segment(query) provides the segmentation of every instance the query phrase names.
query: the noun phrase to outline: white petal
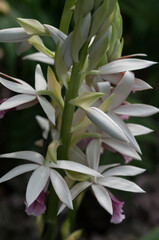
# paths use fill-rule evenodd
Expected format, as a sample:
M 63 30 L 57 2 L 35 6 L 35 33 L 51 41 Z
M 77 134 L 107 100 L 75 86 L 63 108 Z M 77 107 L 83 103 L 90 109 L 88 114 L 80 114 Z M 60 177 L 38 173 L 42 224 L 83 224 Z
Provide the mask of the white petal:
M 122 120 L 116 115 L 112 112 L 111 112 L 107 115 L 111 116 L 111 117 L 118 125 L 122 130 L 128 139 L 129 140 L 129 144 L 136 150 L 140 153 L 141 153 L 140 147 L 139 146 L 136 140 L 132 134 L 131 133 L 124 121 Z
M 119 163 L 115 163 L 113 164 L 103 165 L 99 166 L 98 171 L 98 172 L 102 173 L 108 169 L 114 167 L 121 165 Z
M 97 200 L 102 207 L 112 215 L 113 211 L 111 198 L 110 198 L 109 194 L 105 188 L 103 186 L 92 184 L 92 186 L 91 186 Z
M 7 181 L 15 177 L 27 172 L 32 171 L 39 167 L 39 165 L 35 164 L 23 164 L 25 165 L 21 165 L 14 168 L 7 173 L 2 177 L 0 179 L 0 183 Z
M 23 56 L 23 60 L 31 60 L 40 62 L 45 63 L 51 65 L 55 64 L 54 63 L 54 60 L 51 58 L 40 52 L 38 52 L 36 53 L 30 54 L 25 56 L 24 58 Z
M 125 156 L 130 157 L 134 159 L 141 160 L 141 158 L 133 148 L 131 147 L 126 143 L 124 143 L 115 139 L 108 138 L 102 141 L 104 142 L 104 143 L 113 149 L 117 152 L 120 153 Z
M 40 154 L 36 152 L 30 151 L 20 151 L 16 152 L 4 154 L 2 154 L 1 153 L 0 158 L 10 158 L 19 159 L 28 160 L 39 164 L 43 164 L 44 162 L 44 157 Z
M 95 139 L 91 141 L 87 147 L 86 152 L 87 159 L 88 165 L 91 168 L 97 171 L 99 165 L 100 157 L 101 143 L 99 139 Z
M 18 93 L 31 94 L 35 94 L 35 90 L 30 88 L 29 87 L 22 84 L 12 82 L 4 79 L 0 77 L 0 83 L 4 86 L 10 90 L 11 90 Z
M 34 202 L 46 185 L 49 178 L 49 172 L 50 172 L 49 168 L 42 166 L 41 166 L 33 172 L 29 180 L 26 191 L 26 199 L 28 207 Z
M 32 95 L 22 94 L 18 94 L 20 95 L 16 95 L 10 98 L 4 102 L 0 105 L 0 111 L 10 109 L 18 106 L 23 104 L 34 100 L 35 98 L 36 100 L 36 96 Z
M 33 88 L 26 82 L 20 79 L 16 78 L 13 77 L 0 72 L 0 76 L 2 76 L 11 80 L 19 83 L 27 87 L 29 89 L 27 90 L 35 91 L 34 88 Z
M 57 164 L 54 164 L 52 161 L 50 164 L 51 167 L 67 170 L 69 170 L 81 173 L 90 175 L 96 177 L 102 177 L 102 175 L 95 171 L 96 170 L 90 169 L 90 168 L 79 163 L 77 163 L 72 161 L 64 160 L 59 160 L 58 159 Z
M 76 162 L 81 164 L 85 165 L 87 164 L 86 160 L 86 156 L 80 148 L 76 146 L 72 146 L 74 147 L 70 148 L 69 155 L 69 159 L 72 160 L 74 159 Z
M 133 86 L 133 90 L 138 91 L 150 89 L 152 89 L 152 88 L 149 84 L 142 80 L 141 79 L 135 78 L 135 81 Z
M 62 44 L 66 38 L 68 36 L 63 33 L 63 32 L 56 28 L 52 26 L 45 24 L 43 25 L 46 27 L 55 43 L 56 44 L 57 44 L 59 40 L 60 44 L 61 46 Z
M 39 102 L 47 116 L 50 121 L 55 125 L 55 110 L 51 104 L 51 103 L 47 101 L 44 97 L 40 96 L 38 96 L 38 98 Z
M 101 75 L 102 79 L 108 81 L 113 84 L 116 85 L 118 84 L 121 79 L 122 79 L 124 74 L 122 73 L 118 73 L 116 74 L 112 74 L 108 75 L 110 74 L 106 75 L 108 74 L 104 75 Z
M 106 187 L 110 187 L 111 188 L 120 190 L 124 191 L 133 192 L 139 192 L 143 193 L 144 192 L 139 186 L 132 182 L 122 178 L 116 177 L 102 177 L 104 178 L 99 178 L 97 179 L 97 183 L 102 185 Z
M 133 136 L 137 136 L 147 134 L 153 132 L 153 130 L 144 126 L 137 124 L 132 124 L 131 123 L 127 124 L 127 125 L 129 129 L 133 135 Z
M 121 115 L 125 115 L 139 117 L 143 117 L 150 116 L 159 112 L 159 109 L 155 107 L 149 105 L 143 104 L 125 104 L 127 105 L 123 105 L 114 110 L 115 113 Z
M 113 176 L 134 176 L 142 173 L 145 172 L 145 169 L 140 168 L 133 166 L 119 166 L 114 168 L 113 168 L 109 170 L 104 173 L 103 174 L 104 177 Z
M 71 194 L 68 187 L 66 183 L 59 173 L 52 169 L 50 171 L 50 178 L 54 189 L 57 195 L 62 202 L 69 208 L 73 209 L 72 201 L 71 196 Z
M 104 101 L 107 97 L 109 97 L 111 93 L 111 89 L 110 82 L 97 82 L 96 85 L 97 83 L 98 91 L 103 93 L 106 95 L 102 96 L 102 100 Z
M 120 59 L 125 59 L 133 57 L 140 56 L 146 57 L 147 55 L 148 54 L 139 53 L 135 53 L 137 54 L 133 54 L 120 57 Z
M 99 73 L 102 74 L 112 74 L 127 71 L 139 70 L 140 69 L 146 68 L 154 64 L 156 64 L 156 62 L 139 59 L 135 59 L 135 58 L 133 59 L 121 59 L 113 61 L 107 64 L 102 66 L 99 70 Z
M 35 89 L 38 91 L 42 90 L 46 90 L 47 86 L 47 84 L 42 72 L 42 70 L 39 64 L 37 66 L 36 64 L 35 77 Z
M 109 110 L 110 109 L 116 108 L 116 107 L 121 105 L 125 100 L 128 96 L 132 90 L 132 88 L 134 84 L 134 74 L 130 72 L 126 72 L 123 77 L 119 83 L 114 89 L 112 93 L 114 94 L 114 96 L 110 104 Z
M 94 107 L 91 107 L 87 109 L 87 115 L 94 124 L 95 124 L 105 132 L 109 135 L 113 137 L 123 141 L 127 141 L 127 139 L 125 135 L 121 129 L 120 128 L 115 121 L 113 121 L 111 117 L 110 117 L 105 113 L 99 109 Z
M 73 200 L 83 191 L 91 185 L 91 182 L 86 181 L 84 182 L 80 182 L 73 186 L 70 191 L 71 193 L 72 200 Z M 62 204 L 59 209 L 58 214 L 59 214 L 63 211 L 66 206 L 65 204 Z
M 0 42 L 20 42 L 28 39 L 29 37 L 29 35 L 23 30 L 25 29 L 18 27 L 20 28 L 9 28 L 0 30 Z

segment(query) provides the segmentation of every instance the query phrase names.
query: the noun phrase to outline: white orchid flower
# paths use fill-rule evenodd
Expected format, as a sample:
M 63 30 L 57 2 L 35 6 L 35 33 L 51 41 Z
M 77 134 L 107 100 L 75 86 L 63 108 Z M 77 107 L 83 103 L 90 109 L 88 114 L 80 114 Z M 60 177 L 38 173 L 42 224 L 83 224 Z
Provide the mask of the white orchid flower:
M 71 192 L 72 200 L 76 198 L 79 194 L 90 186 L 97 200 L 102 207 L 108 212 L 112 215 L 112 222 L 117 223 L 121 222 L 124 218 L 122 214 L 121 203 L 119 200 L 118 205 L 115 209 L 114 203 L 115 199 L 117 200 L 116 205 L 118 200 L 113 197 L 107 188 L 111 188 L 120 190 L 124 191 L 133 192 L 143 193 L 144 191 L 137 185 L 131 181 L 122 178 L 117 176 L 134 176 L 141 173 L 145 171 L 145 169 L 140 168 L 132 166 L 119 166 L 119 164 L 114 164 L 99 166 L 100 156 L 101 144 L 100 140 L 94 139 L 89 144 L 86 151 L 86 158 L 84 154 L 79 154 L 80 149 L 76 150 L 72 150 L 70 156 L 77 159 L 78 162 L 86 162 L 87 166 L 101 173 L 103 177 L 94 177 L 92 180 L 80 182 L 73 186 L 70 191 Z M 66 207 L 63 203 L 60 208 L 58 214 Z M 118 207 L 118 217 L 117 215 L 117 208 Z
M 28 60 L 40 62 L 45 63 L 49 65 L 54 65 L 54 59 L 48 56 L 41 52 L 37 52 L 37 53 L 30 54 L 23 57 L 23 60 Z M 53 53 L 54 55 L 54 52 Z
M 54 169 L 60 169 L 69 170 L 85 174 L 96 177 L 100 177 L 101 174 L 90 168 L 81 164 L 72 161 L 64 160 L 59 160 L 56 164 L 46 159 L 40 154 L 36 152 L 30 151 L 19 151 L 21 152 L 16 152 L 4 154 L 0 154 L 0 158 L 10 158 L 28 160 L 34 163 L 25 164 L 18 166 L 14 168 L 10 171 L 0 178 L 0 183 L 7 181 L 17 176 L 30 171 L 34 171 L 31 176 L 28 183 L 26 191 L 26 201 L 28 207 L 36 200 L 43 190 L 47 184 L 50 179 L 54 189 L 60 200 L 67 206 L 72 209 L 72 202 L 70 193 L 66 183 L 59 173 Z
M 47 84 L 42 72 L 40 65 L 36 65 L 35 78 L 35 89 L 27 83 L 19 79 L 7 76 L 8 75 L 0 74 L 1 75 L 9 78 L 14 81 L 9 81 L 1 77 L 0 78 L 0 83 L 9 89 L 20 94 L 14 96 L 3 102 L 0 106 L 0 111 L 8 110 L 9 109 L 16 108 L 17 110 L 25 108 L 32 106 L 38 102 L 39 102 L 47 116 L 50 121 L 54 124 L 55 124 L 55 110 L 51 104 L 47 99 L 39 95 L 38 96 L 38 91 L 45 90 L 47 89 Z

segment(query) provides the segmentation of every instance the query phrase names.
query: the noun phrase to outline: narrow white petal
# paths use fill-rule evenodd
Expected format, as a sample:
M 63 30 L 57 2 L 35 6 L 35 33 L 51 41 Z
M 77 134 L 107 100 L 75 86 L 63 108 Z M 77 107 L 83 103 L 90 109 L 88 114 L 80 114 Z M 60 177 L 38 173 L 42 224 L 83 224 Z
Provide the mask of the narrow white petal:
M 103 142 L 117 152 L 120 153 L 125 156 L 130 157 L 134 159 L 141 160 L 141 158 L 135 150 L 126 143 L 119 141 L 115 139 L 107 138 L 108 139 L 103 139 Z
M 47 101 L 44 97 L 40 96 L 38 96 L 38 98 L 39 102 L 47 116 L 50 121 L 55 125 L 55 110 L 51 104 L 51 103 Z
M 72 200 L 73 200 L 83 191 L 91 185 L 91 182 L 86 181 L 84 182 L 80 182 L 73 186 L 70 191 L 71 193 Z M 58 215 L 63 211 L 66 206 L 65 204 L 62 204 L 59 209 L 58 214 Z
M 146 57 L 147 55 L 148 54 L 139 53 L 135 53 L 137 54 L 133 54 L 120 57 L 120 59 L 125 59 L 133 57 L 140 56 Z
M 138 91 L 150 89 L 152 89 L 152 88 L 149 84 L 142 80 L 141 79 L 135 78 L 135 81 L 133 86 L 133 90 Z
M 69 155 L 69 159 L 72 160 L 74 159 L 76 162 L 81 164 L 85 165 L 87 164 L 86 160 L 86 156 L 80 148 L 76 146 L 72 146 L 74 147 L 70 148 Z
M 100 155 L 101 147 L 101 143 L 99 139 L 95 139 L 91 141 L 87 147 L 86 152 L 87 159 L 88 165 L 91 168 L 97 171 L 99 165 Z
M 9 28 L 0 30 L 0 42 L 20 42 L 28 39 L 29 37 L 29 35 L 23 30 L 25 29 L 18 27 L 20 28 Z
M 153 132 L 153 130 L 144 126 L 137 124 L 132 124 L 131 123 L 127 124 L 127 125 L 129 129 L 133 135 L 133 136 L 137 136 L 147 134 Z
M 38 91 L 42 90 L 46 90 L 47 86 L 47 84 L 42 72 L 42 70 L 39 64 L 36 66 L 35 75 L 35 89 Z
M 121 79 L 122 79 L 124 74 L 122 73 L 119 73 L 115 74 L 110 74 L 106 75 L 108 74 L 104 75 L 101 75 L 102 79 L 107 81 L 115 85 L 117 85 Z
M 10 109 L 16 107 L 25 103 L 33 101 L 35 98 L 36 100 L 36 96 L 32 95 L 22 94 L 18 94 L 20 95 L 16 95 L 10 98 L 4 102 L 0 105 L 0 111 Z
M 43 164 L 44 162 L 44 157 L 40 154 L 36 152 L 30 151 L 20 151 L 16 152 L 4 154 L 2 154 L 1 153 L 0 158 L 8 158 L 19 159 L 28 160 L 39 164 Z
M 98 172 L 102 173 L 106 171 L 107 169 L 121 165 L 119 163 L 115 163 L 113 164 L 103 165 L 99 166 L 98 171 Z
M 62 202 L 69 208 L 73 209 L 72 201 L 71 196 L 71 194 L 68 187 L 66 183 L 60 174 L 56 171 L 52 169 L 50 171 L 50 178 L 54 189 L 57 195 Z
M 102 177 L 104 178 L 99 178 L 97 179 L 97 183 L 102 185 L 106 187 L 110 187 L 111 188 L 120 190 L 124 191 L 133 192 L 139 192 L 143 193 L 144 192 L 139 186 L 132 182 L 128 180 L 122 178 L 116 177 Z
M 23 60 L 31 60 L 40 62 L 45 63 L 51 65 L 55 64 L 54 63 L 54 60 L 51 58 L 40 52 L 38 52 L 36 53 L 30 54 L 25 56 L 24 58 L 23 56 Z
M 140 69 L 146 68 L 152 65 L 156 64 L 156 62 L 144 60 L 138 59 L 133 58 L 135 59 L 119 59 L 111 62 L 107 64 L 102 66 L 99 70 L 99 73 L 102 74 L 112 74 L 127 71 L 139 70 Z
M 15 177 L 27 172 L 32 171 L 39 167 L 39 165 L 35 164 L 23 164 L 25 165 L 21 165 L 14 168 L 7 173 L 2 177 L 0 179 L 0 183 L 7 181 Z
M 50 128 L 48 119 L 45 118 L 38 115 L 35 117 L 39 125 L 43 131 L 43 134 L 42 134 L 45 139 L 47 138 L 49 131 Z
M 103 102 L 106 98 L 110 96 L 111 92 L 111 87 L 110 82 L 97 82 L 98 91 L 103 93 L 106 95 L 102 96 L 102 97 Z
M 51 167 L 67 170 L 69 170 L 81 173 L 90 175 L 96 177 L 101 177 L 103 176 L 94 170 L 90 168 L 79 163 L 74 162 L 72 161 L 62 160 L 58 160 L 56 165 L 52 161 L 50 164 Z
M 114 94 L 114 96 L 111 102 L 109 109 L 112 109 L 117 107 L 121 105 L 125 100 L 128 96 L 132 90 L 132 88 L 134 84 L 134 74 L 130 72 L 126 72 L 123 77 L 119 83 L 114 89 L 112 93 Z
M 140 168 L 133 166 L 119 166 L 114 168 L 113 168 L 109 170 L 104 173 L 103 174 L 104 177 L 113 176 L 134 176 L 142 173 L 145 172 L 145 169 Z
M 148 105 L 144 104 L 125 104 L 127 105 L 123 105 L 114 110 L 115 113 L 121 115 L 125 115 L 139 117 L 143 117 L 150 116 L 159 112 L 159 109 L 153 106 Z
M 112 215 L 113 213 L 112 202 L 108 192 L 103 186 L 92 184 L 92 186 L 91 186 L 97 200 L 102 207 L 108 212 Z
M 50 172 L 49 168 L 42 166 L 41 166 L 33 172 L 29 180 L 26 191 L 26 197 L 27 205 L 29 206 L 34 202 L 46 185 L 49 178 L 49 172 Z
M 6 80 L 0 77 L 0 83 L 4 86 L 10 90 L 11 90 L 18 93 L 31 94 L 35 94 L 35 90 L 30 88 L 31 87 L 29 87 L 25 85 L 21 84 Z
M 111 111 L 108 115 L 115 121 L 122 130 L 128 139 L 129 141 L 130 146 L 136 150 L 140 153 L 141 153 L 140 147 L 139 146 L 136 140 L 132 134 L 123 120 L 122 120 L 116 115 L 112 112 Z
M 127 141 L 127 138 L 121 129 L 115 121 L 105 113 L 99 109 L 94 107 L 89 107 L 87 111 L 87 115 L 94 124 L 95 124 L 110 136 L 118 139 L 123 141 Z

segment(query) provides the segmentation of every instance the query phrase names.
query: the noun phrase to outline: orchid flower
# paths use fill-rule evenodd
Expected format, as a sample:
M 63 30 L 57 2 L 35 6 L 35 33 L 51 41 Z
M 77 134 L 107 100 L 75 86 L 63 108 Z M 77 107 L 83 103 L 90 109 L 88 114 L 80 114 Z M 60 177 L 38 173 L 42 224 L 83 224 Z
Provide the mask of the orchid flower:
M 66 183 L 59 173 L 54 169 L 61 169 L 73 171 L 97 177 L 101 176 L 101 174 L 90 168 L 81 164 L 72 161 L 64 160 L 60 160 L 55 164 L 49 160 L 44 158 L 41 154 L 31 151 L 22 151 L 18 152 L 4 154 L 0 154 L 0 158 L 11 158 L 27 160 L 34 163 L 25 164 L 14 168 L 2 177 L 0 179 L 0 183 L 7 181 L 17 176 L 30 171 L 34 171 L 31 176 L 28 183 L 26 191 L 26 201 L 27 207 L 31 206 L 34 202 L 37 199 L 48 183 L 49 179 L 50 179 L 53 187 L 60 200 L 65 203 L 68 207 L 72 209 L 72 202 L 70 193 Z
M 131 181 L 122 178 L 117 176 L 134 176 L 141 173 L 145 171 L 145 169 L 140 168 L 132 166 L 120 166 L 119 164 L 115 164 L 105 165 L 99 166 L 100 156 L 101 144 L 100 140 L 94 139 L 88 144 L 86 151 L 86 158 L 84 154 L 79 154 L 80 150 L 77 151 L 72 149 L 71 154 L 70 152 L 70 157 L 75 158 L 75 155 L 78 162 L 84 163 L 88 166 L 101 174 L 102 172 L 102 177 L 94 177 L 89 180 L 81 182 L 76 184 L 70 189 L 72 200 L 73 200 L 83 191 L 90 186 L 97 200 L 102 207 L 113 216 L 110 222 L 117 223 L 121 222 L 124 218 L 122 215 L 121 206 L 121 202 L 112 196 L 108 189 L 111 188 L 124 191 L 133 192 L 143 193 L 144 191 L 137 185 Z M 58 214 L 66 207 L 63 203 L 60 208 Z M 117 213 L 117 208 L 120 208 L 120 212 Z M 115 201 L 116 206 L 113 207 Z
M 47 89 L 47 84 L 44 78 L 40 65 L 36 65 L 35 78 L 35 89 L 27 83 L 19 79 L 7 76 L 8 75 L 0 74 L 1 75 L 7 77 L 14 81 L 15 82 L 9 81 L 1 77 L 0 78 L 0 83 L 9 89 L 20 94 L 12 97 L 7 100 L 0 105 L 0 112 L 14 108 L 18 109 L 17 110 L 26 108 L 34 105 L 38 102 L 39 102 L 47 116 L 50 121 L 54 124 L 55 124 L 55 110 L 51 104 L 47 99 L 43 97 L 38 94 L 38 91 L 45 90 Z

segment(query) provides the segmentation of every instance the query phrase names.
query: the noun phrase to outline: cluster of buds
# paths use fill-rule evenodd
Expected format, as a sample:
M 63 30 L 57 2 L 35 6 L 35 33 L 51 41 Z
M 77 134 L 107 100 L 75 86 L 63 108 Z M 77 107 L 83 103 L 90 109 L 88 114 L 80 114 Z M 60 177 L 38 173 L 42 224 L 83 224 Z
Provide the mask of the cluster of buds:
M 150 133 L 153 130 L 138 124 L 124 122 L 132 116 L 139 117 L 146 117 L 159 112 L 157 108 L 149 105 L 132 103 L 127 100 L 128 96 L 136 91 L 151 89 L 151 85 L 136 77 L 132 71 L 146 68 L 156 63 L 154 62 L 136 58 L 145 54 L 138 54 L 121 57 L 123 44 L 122 35 L 122 20 L 117 0 L 78 0 L 73 10 L 75 26 L 73 30 L 68 36 L 57 28 L 31 19 L 17 19 L 22 27 L 18 28 L 0 30 L 0 42 L 16 42 L 18 54 L 33 46 L 39 51 L 23 58 L 49 64 L 46 81 L 39 63 L 36 67 L 35 74 L 35 89 L 25 81 L 0 73 L 0 83 L 7 88 L 18 94 L 8 99 L 1 99 L 0 112 L 1 119 L 7 111 L 28 108 L 39 102 L 48 117 L 35 116 L 42 130 L 43 143 L 51 137 L 46 156 L 32 151 L 25 151 L 1 154 L 0 158 L 11 158 L 27 160 L 33 162 L 16 167 L 0 178 L 1 183 L 26 172 L 33 171 L 28 183 L 26 193 L 26 213 L 38 216 L 46 210 L 44 202 L 50 179 L 53 187 L 62 204 L 59 209 L 58 214 L 66 207 L 73 209 L 72 201 L 82 192 L 89 187 L 102 207 L 112 215 L 111 223 L 120 223 L 125 217 L 122 209 L 124 202 L 120 202 L 110 191 L 109 188 L 132 192 L 144 192 L 141 188 L 131 181 L 123 178 L 123 176 L 134 176 L 146 170 L 128 164 L 132 159 L 141 160 L 141 150 L 134 136 Z M 118 163 L 100 165 L 100 156 L 105 151 L 110 151 L 122 155 L 126 163 L 122 166 Z M 56 45 L 56 51 L 54 52 L 46 47 L 40 38 L 44 36 L 51 37 Z M 64 169 L 64 174 L 59 173 L 58 169 Z

